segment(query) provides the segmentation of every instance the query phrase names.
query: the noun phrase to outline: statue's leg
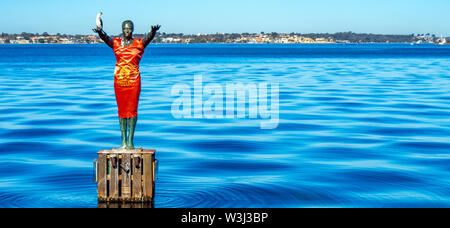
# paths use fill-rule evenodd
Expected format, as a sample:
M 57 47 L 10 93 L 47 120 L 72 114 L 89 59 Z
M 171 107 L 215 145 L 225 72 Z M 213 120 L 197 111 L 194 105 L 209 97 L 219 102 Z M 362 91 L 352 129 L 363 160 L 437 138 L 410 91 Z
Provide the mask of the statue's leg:
M 134 149 L 134 142 L 133 144 L 135 128 L 137 120 L 137 117 L 132 117 L 134 118 L 129 118 L 129 130 L 128 134 L 127 149 Z
M 120 149 L 125 149 L 127 145 L 126 138 L 127 140 L 127 118 L 119 118 L 120 125 L 121 131 L 121 142 Z

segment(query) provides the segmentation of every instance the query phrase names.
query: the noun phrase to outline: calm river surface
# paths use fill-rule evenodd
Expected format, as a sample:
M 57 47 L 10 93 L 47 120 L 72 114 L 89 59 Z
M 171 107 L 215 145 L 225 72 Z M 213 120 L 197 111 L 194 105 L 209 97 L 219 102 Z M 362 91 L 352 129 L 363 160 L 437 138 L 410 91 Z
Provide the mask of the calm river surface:
M 262 45 L 222 44 L 169 45 L 153 44 L 148 47 L 141 63 L 142 87 L 135 141 L 135 146 L 156 150 L 160 162 L 156 190 L 155 207 L 450 207 L 450 46 L 391 44 Z M 98 150 L 116 148 L 120 143 L 120 133 L 113 84 L 115 58 L 112 50 L 103 44 L 90 45 L 0 45 L 0 207 L 97 207 L 96 185 L 93 181 L 92 163 Z M 262 119 L 238 118 L 227 119 L 187 118 L 175 119 L 170 110 L 176 97 L 171 95 L 172 86 L 180 83 L 193 86 L 194 75 L 203 75 L 203 84 L 216 83 L 225 88 L 226 83 L 279 83 L 279 123 L 276 129 L 260 129 Z

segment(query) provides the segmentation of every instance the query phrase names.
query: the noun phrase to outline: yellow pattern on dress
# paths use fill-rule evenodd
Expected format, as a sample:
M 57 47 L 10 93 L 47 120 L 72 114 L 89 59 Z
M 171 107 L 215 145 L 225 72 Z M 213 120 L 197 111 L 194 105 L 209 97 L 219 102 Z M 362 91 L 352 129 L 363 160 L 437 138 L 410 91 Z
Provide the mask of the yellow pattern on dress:
M 116 82 L 118 86 L 125 87 L 132 86 L 136 84 L 139 76 L 139 67 L 135 65 L 130 64 L 124 61 L 123 61 L 119 63 L 118 63 L 115 69 L 115 74 Z

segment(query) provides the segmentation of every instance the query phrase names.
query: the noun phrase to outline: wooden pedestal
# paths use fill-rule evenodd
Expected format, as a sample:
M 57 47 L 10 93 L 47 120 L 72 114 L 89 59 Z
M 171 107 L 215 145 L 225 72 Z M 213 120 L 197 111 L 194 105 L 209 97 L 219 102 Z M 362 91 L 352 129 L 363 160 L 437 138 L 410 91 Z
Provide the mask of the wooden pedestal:
M 155 168 L 156 164 L 155 155 L 155 150 L 146 150 L 142 149 L 127 150 L 123 149 L 103 150 L 98 152 L 98 158 L 95 163 L 96 178 L 99 202 L 153 202 L 155 187 Z

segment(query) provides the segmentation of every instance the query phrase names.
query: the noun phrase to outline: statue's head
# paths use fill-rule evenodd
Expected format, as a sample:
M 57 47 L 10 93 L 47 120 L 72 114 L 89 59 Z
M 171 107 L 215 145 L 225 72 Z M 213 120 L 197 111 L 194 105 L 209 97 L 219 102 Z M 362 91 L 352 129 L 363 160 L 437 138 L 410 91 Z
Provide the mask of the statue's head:
M 131 20 L 127 20 L 122 23 L 122 28 L 123 36 L 127 38 L 131 38 L 134 30 L 134 25 L 132 21 Z

